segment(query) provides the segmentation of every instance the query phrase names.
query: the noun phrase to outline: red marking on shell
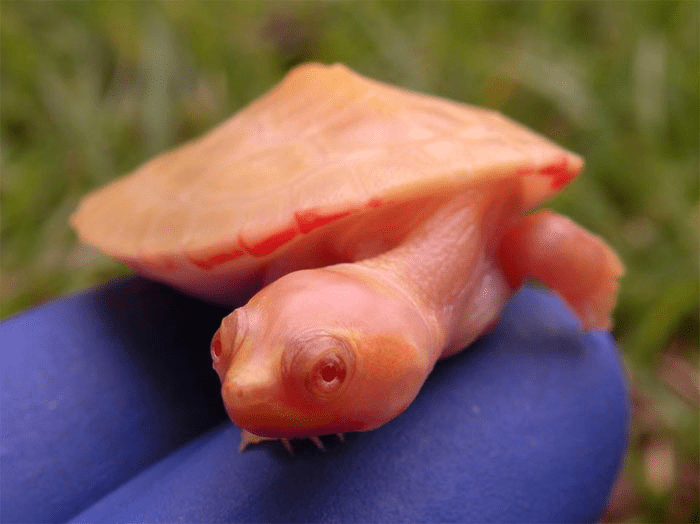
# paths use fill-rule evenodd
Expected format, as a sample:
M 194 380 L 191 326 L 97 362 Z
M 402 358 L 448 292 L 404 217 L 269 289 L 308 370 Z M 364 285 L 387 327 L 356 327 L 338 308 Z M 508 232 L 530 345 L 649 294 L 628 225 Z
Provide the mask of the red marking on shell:
M 517 169 L 515 174 L 517 175 L 515 176 L 525 176 L 534 174 L 536 171 L 534 167 L 530 166 L 531 167 L 526 167 Z
M 244 250 L 235 243 L 233 246 L 223 251 L 210 256 L 200 257 L 187 254 L 188 259 L 198 267 L 206 271 L 210 270 L 216 267 L 236 259 L 245 254 Z
M 367 206 L 368 208 L 373 209 L 383 206 L 385 203 L 381 198 L 377 197 L 373 197 L 368 201 Z
M 312 208 L 302 211 L 296 212 L 295 217 L 301 233 L 306 234 L 318 228 L 361 211 L 363 207 L 354 207 L 339 212 L 329 213 L 325 213 L 318 208 Z M 364 208 L 369 209 L 374 209 L 382 206 L 386 203 L 382 199 L 375 197 L 368 201 Z
M 352 214 L 355 210 L 347 210 L 335 213 L 325 214 L 317 208 L 313 208 L 295 213 L 295 217 L 301 233 L 306 234 L 319 227 L 323 226 Z
M 542 174 L 549 177 L 551 181 L 551 187 L 555 190 L 559 190 L 565 186 L 574 178 L 575 174 L 570 168 L 567 158 L 563 156 L 558 161 L 546 166 L 539 171 Z
M 224 251 L 210 256 L 200 256 L 186 255 L 194 264 L 204 270 L 208 270 L 231 261 L 247 253 L 255 257 L 263 257 L 273 253 L 285 244 L 291 241 L 300 233 L 305 234 L 335 221 L 359 212 L 362 208 L 352 208 L 333 213 L 325 213 L 318 208 L 312 208 L 303 211 L 299 211 L 294 214 L 294 221 L 282 230 L 269 236 L 258 242 L 253 244 L 239 237 L 239 243 Z M 371 198 L 365 207 L 372 210 L 385 204 L 380 198 Z
M 253 256 L 258 257 L 263 257 L 272 253 L 291 240 L 296 237 L 299 232 L 295 220 L 293 224 L 288 226 L 284 229 L 267 237 L 261 241 L 252 245 L 248 245 L 241 237 L 240 242 L 244 250 Z

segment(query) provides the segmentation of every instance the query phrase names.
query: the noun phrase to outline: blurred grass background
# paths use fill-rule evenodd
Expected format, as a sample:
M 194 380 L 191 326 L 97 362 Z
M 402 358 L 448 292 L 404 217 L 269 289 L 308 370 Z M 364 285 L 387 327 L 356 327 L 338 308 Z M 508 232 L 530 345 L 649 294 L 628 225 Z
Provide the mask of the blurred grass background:
M 700 5 L 696 2 L 354 2 L 33 2 L 4 0 L 0 6 L 1 154 L 1 316 L 7 316 L 42 301 L 73 292 L 126 272 L 125 268 L 78 244 L 66 221 L 81 196 L 158 153 L 201 134 L 276 83 L 291 66 L 306 61 L 343 62 L 363 74 L 414 89 L 497 109 L 587 158 L 584 174 L 549 205 L 607 239 L 627 264 L 614 327 L 630 377 L 634 420 L 628 463 L 613 496 L 605 520 L 636 522 L 698 522 L 699 418 L 698 346 L 699 140 L 699 85 Z

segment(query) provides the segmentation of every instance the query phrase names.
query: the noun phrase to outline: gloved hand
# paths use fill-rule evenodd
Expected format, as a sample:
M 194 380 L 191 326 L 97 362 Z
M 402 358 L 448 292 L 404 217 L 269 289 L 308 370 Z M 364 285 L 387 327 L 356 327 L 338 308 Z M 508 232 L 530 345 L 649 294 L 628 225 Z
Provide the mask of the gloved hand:
M 342 444 L 333 435 L 323 439 L 327 451 L 319 451 L 308 441 L 293 441 L 295 456 L 290 456 L 278 443 L 268 442 L 238 453 L 239 430 L 226 421 L 209 355 L 209 340 L 227 311 L 184 296 L 164 286 L 134 277 L 35 308 L 0 323 L 2 358 L 2 449 L 1 520 L 9 522 L 65 521 L 106 522 L 328 521 L 593 522 L 601 515 L 624 454 L 628 425 L 628 406 L 624 376 L 614 339 L 604 332 L 581 333 L 575 316 L 554 295 L 530 287 L 520 291 L 506 308 L 497 329 L 460 354 L 439 363 L 408 411 L 374 432 L 347 434 Z

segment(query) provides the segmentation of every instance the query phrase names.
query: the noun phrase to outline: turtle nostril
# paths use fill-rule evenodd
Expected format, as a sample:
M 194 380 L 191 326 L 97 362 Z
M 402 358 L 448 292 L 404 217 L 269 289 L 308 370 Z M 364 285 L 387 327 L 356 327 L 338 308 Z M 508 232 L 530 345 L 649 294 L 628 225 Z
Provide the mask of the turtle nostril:
M 258 382 L 243 374 L 237 374 L 231 377 L 227 377 L 225 384 L 225 395 L 229 401 L 241 407 L 256 404 L 268 395 L 268 390 L 263 382 Z
M 234 384 L 234 385 L 231 389 L 234 396 L 236 400 L 241 401 L 241 402 L 246 400 L 247 395 L 247 391 L 245 387 L 239 384 Z

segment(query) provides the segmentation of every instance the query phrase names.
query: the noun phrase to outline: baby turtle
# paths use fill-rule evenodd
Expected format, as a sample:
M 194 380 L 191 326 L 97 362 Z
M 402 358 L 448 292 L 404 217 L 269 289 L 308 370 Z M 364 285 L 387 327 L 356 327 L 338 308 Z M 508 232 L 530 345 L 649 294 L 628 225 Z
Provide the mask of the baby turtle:
M 600 239 L 564 217 L 549 211 L 527 212 L 568 184 L 582 168 L 582 159 L 495 112 L 405 90 L 360 76 L 343 65 L 305 64 L 291 71 L 281 83 L 202 137 L 155 158 L 128 175 L 85 197 L 70 221 L 82 240 L 131 266 L 137 272 L 207 300 L 234 305 L 250 300 L 224 318 L 211 343 L 212 363 L 221 380 L 224 404 L 233 423 L 256 436 L 282 438 L 305 437 L 374 429 L 398 415 L 412 402 L 437 360 L 459 352 L 495 324 L 504 305 L 526 279 L 536 278 L 562 297 L 578 315 L 584 329 L 608 329 L 623 267 L 615 253 Z

